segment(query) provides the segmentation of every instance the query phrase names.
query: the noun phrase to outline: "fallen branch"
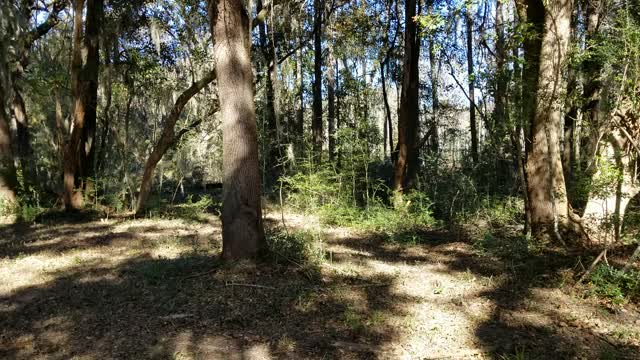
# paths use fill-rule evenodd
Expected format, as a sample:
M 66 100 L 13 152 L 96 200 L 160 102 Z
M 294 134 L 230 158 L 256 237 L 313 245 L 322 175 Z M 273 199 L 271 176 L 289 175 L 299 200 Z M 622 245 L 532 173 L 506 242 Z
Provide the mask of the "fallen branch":
M 605 247 L 605 249 L 601 251 L 601 252 L 592 263 L 589 268 L 580 278 L 576 283 L 575 286 L 579 284 L 586 278 L 590 275 L 596 266 L 601 260 L 602 258 L 607 256 L 606 255 L 607 250 Z
M 236 286 L 247 287 L 260 288 L 273 290 L 277 289 L 275 287 L 262 285 L 255 284 L 241 283 L 229 282 L 225 282 L 225 286 Z

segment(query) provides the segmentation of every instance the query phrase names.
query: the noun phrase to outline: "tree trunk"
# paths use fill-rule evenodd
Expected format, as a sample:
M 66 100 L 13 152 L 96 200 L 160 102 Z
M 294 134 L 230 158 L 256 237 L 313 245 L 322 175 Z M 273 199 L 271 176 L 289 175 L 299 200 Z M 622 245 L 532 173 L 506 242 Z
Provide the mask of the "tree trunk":
M 313 151 L 314 163 L 319 164 L 322 159 L 322 148 L 324 141 L 322 114 L 322 28 L 324 0 L 314 0 L 314 26 L 313 30 L 314 34 L 314 72 L 313 95 L 313 114 L 312 125 Z
M 25 103 L 20 91 L 14 83 L 14 94 L 12 102 L 13 113 L 16 120 L 16 145 L 15 143 L 16 152 L 15 157 L 17 157 L 22 170 L 23 186 L 28 187 L 36 181 L 34 165 L 32 159 L 32 149 L 30 143 L 29 126 Z
M 603 194 L 599 192 L 591 193 L 587 202 L 582 218 L 591 233 L 595 233 L 600 241 L 608 242 L 612 240 L 619 241 L 626 208 L 632 198 L 640 192 L 640 188 L 634 178 L 630 168 L 631 160 L 631 153 L 627 151 L 628 141 L 619 130 L 611 133 L 605 141 L 606 145 L 602 147 L 599 158 L 602 162 L 615 164 L 616 170 L 621 173 L 616 184 L 616 190 L 612 192 L 608 191 Z M 594 177 L 597 178 L 601 174 L 597 163 Z
M 0 78 L 0 208 L 7 203 L 11 203 L 16 201 L 17 178 L 14 163 L 13 151 L 11 141 L 11 136 L 7 114 L 5 108 L 5 92 L 3 86 L 3 79 Z M 0 65 L 6 70 L 7 68 L 4 59 L 4 49 L 0 49 L 3 53 L 0 57 Z
M 84 5 L 84 0 L 76 0 L 75 7 L 74 24 L 72 70 L 71 78 L 74 103 L 73 124 L 70 138 L 65 153 L 64 178 L 64 201 L 66 210 L 76 210 L 82 206 L 82 190 L 87 190 L 88 181 L 93 175 L 93 159 L 96 122 L 96 114 L 99 62 L 99 35 L 102 17 L 103 5 L 103 0 L 87 0 L 86 25 L 83 47 L 81 43 L 82 25 L 82 12 Z M 86 53 L 86 60 L 83 65 L 82 53 Z M 78 192 L 74 192 L 76 188 L 80 188 Z
M 305 146 L 304 135 L 304 82 L 302 68 L 303 57 L 302 48 L 300 45 L 296 55 L 296 80 L 297 88 L 296 111 L 295 142 L 297 146 L 297 152 L 296 156 L 301 159 L 304 155 Z M 299 45 L 302 41 L 301 31 L 302 33 L 302 20 L 298 20 L 297 37 Z
M 413 178 L 417 173 L 416 169 L 419 149 L 415 147 L 418 127 L 418 111 L 419 99 L 418 76 L 419 45 L 416 24 L 413 20 L 416 14 L 416 0 L 407 0 L 405 6 L 405 17 L 406 21 L 405 30 L 402 87 L 398 125 L 398 141 L 397 146 L 398 154 L 394 166 L 393 190 L 399 194 L 408 191 L 413 184 Z
M 215 43 L 214 50 L 223 133 L 223 197 L 222 218 L 223 258 L 230 260 L 255 256 L 264 246 L 264 232 L 262 223 L 260 177 L 259 173 L 257 131 L 253 89 L 253 77 L 250 53 L 250 40 L 248 36 L 249 20 L 241 0 L 208 0 L 208 11 L 212 33 Z
M 496 77 L 495 100 L 495 105 L 493 115 L 493 132 L 492 137 L 494 147 L 499 150 L 505 135 L 506 125 L 508 123 L 506 107 L 507 99 L 507 90 L 508 80 L 507 71 L 505 67 L 506 61 L 505 39 L 503 15 L 503 9 L 502 0 L 496 0 L 496 46 Z
M 332 30 L 328 30 L 330 31 L 327 50 L 328 50 L 327 61 L 327 94 L 328 102 L 327 106 L 328 114 L 327 118 L 328 122 L 328 144 L 329 158 L 332 162 L 335 158 L 336 153 L 335 122 L 335 78 L 334 65 L 332 37 Z
M 143 176 L 141 181 L 140 190 L 136 207 L 136 213 L 139 214 L 145 209 L 145 204 L 148 198 L 152 186 L 153 174 L 158 163 L 162 158 L 168 149 L 177 142 L 184 132 L 175 134 L 175 126 L 183 109 L 191 98 L 215 79 L 216 71 L 210 71 L 201 79 L 194 83 L 179 96 L 170 112 L 165 119 L 162 133 L 157 143 L 154 147 L 145 164 Z
M 435 52 L 435 38 L 434 34 L 429 34 L 429 43 L 428 47 L 429 55 L 430 72 L 432 104 L 432 115 L 430 125 L 430 130 L 431 136 L 429 149 L 433 155 L 438 154 L 439 150 L 438 121 L 439 104 L 438 91 L 439 67 L 437 63 L 437 58 Z M 427 0 L 427 10 L 430 15 L 434 15 L 433 0 Z
M 585 153 L 589 164 L 595 164 L 592 158 L 593 154 L 597 153 L 598 141 L 601 137 L 601 134 L 605 131 L 603 122 L 600 118 L 600 103 L 602 83 L 600 76 L 603 64 L 601 56 L 590 54 L 590 56 L 586 56 L 582 64 L 582 68 L 584 76 L 583 96 L 583 106 L 582 110 L 583 118 L 583 123 L 591 130 Z M 598 46 L 600 42 L 598 34 L 600 23 L 600 12 L 602 8 L 601 0 L 590 0 L 585 2 L 585 18 L 586 22 L 585 37 L 585 41 L 588 46 L 588 51 L 594 51 L 593 46 Z M 587 168 L 586 170 L 591 172 L 595 170 Z
M 476 118 L 475 93 L 475 78 L 474 69 L 473 46 L 473 18 L 471 12 L 471 3 L 468 3 L 465 13 L 466 29 L 466 38 L 468 81 L 468 94 L 470 103 L 469 106 L 469 117 L 471 140 L 471 154 L 474 165 L 478 163 L 478 142 Z
M 570 209 L 568 205 L 560 152 L 560 134 L 562 123 L 563 93 L 567 89 L 563 71 L 569 44 L 572 1 L 552 0 L 542 5 L 539 0 L 530 0 L 529 8 L 542 8 L 543 21 L 540 52 L 537 64 L 537 87 L 532 99 L 533 109 L 531 120 L 531 144 L 527 159 L 528 194 L 530 202 L 532 235 L 537 239 L 563 241 L 562 235 L 571 230 Z M 537 13 L 533 16 L 528 15 L 529 20 L 535 23 L 541 20 Z

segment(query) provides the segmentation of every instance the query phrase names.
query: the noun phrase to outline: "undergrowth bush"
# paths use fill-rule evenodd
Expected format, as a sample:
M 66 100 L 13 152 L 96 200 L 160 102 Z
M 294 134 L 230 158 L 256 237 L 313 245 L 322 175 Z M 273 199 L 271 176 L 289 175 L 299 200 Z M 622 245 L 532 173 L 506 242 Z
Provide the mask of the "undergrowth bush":
M 321 232 L 305 230 L 296 230 L 292 232 L 288 232 L 279 230 L 272 230 L 266 234 L 267 249 L 269 254 L 276 263 L 292 264 L 297 266 L 310 278 L 314 278 L 318 276 L 319 272 L 319 267 L 325 258 L 324 239 Z
M 628 301 L 635 302 L 640 302 L 640 271 L 632 270 L 625 272 L 605 264 L 601 264 L 593 271 L 590 277 L 590 288 L 587 294 L 596 295 L 606 299 L 617 305 L 622 304 Z

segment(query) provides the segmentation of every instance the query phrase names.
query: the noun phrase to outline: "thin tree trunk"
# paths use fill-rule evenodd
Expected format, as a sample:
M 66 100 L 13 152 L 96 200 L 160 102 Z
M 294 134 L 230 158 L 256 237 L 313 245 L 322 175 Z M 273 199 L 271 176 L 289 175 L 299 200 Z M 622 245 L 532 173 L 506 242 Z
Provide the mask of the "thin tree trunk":
M 603 64 L 600 56 L 594 55 L 585 57 L 582 66 L 584 79 L 583 94 L 583 105 L 582 112 L 584 123 L 591 131 L 589 136 L 585 153 L 589 164 L 595 163 L 592 158 L 593 154 L 597 153 L 598 141 L 601 137 L 602 132 L 606 131 L 600 118 L 600 103 L 602 83 L 600 76 Z M 593 47 L 599 45 L 600 41 L 598 35 L 600 23 L 600 13 L 602 6 L 600 0 L 585 1 L 585 17 L 586 23 L 585 36 L 585 40 L 589 47 L 587 51 L 594 51 Z M 592 167 L 585 170 L 592 172 L 596 170 Z
M 304 82 L 302 68 L 302 64 L 303 60 L 302 55 L 303 46 L 299 46 L 296 56 L 296 80 L 297 88 L 296 111 L 296 124 L 295 129 L 296 137 L 297 152 L 296 156 L 299 158 L 303 158 L 305 144 L 304 139 Z M 301 32 L 302 30 L 302 19 L 298 20 L 297 37 L 298 43 L 302 42 Z
M 15 146 L 16 150 L 15 157 L 17 157 L 22 171 L 23 184 L 28 187 L 36 181 L 34 165 L 32 159 L 32 150 L 30 142 L 29 126 L 25 103 L 20 91 L 14 83 L 14 94 L 12 102 L 13 113 L 16 120 L 16 142 Z
M 478 140 L 476 119 L 475 90 L 474 57 L 473 59 L 473 20 L 470 7 L 472 3 L 468 3 L 465 13 L 466 29 L 467 62 L 468 80 L 468 94 L 470 103 L 469 108 L 469 117 L 471 140 L 471 155 L 474 164 L 477 164 L 479 160 L 478 155 Z
M 214 51 L 218 84 L 223 133 L 223 170 L 224 174 L 222 218 L 223 258 L 230 259 L 253 257 L 264 247 L 264 233 L 262 221 L 260 179 L 258 159 L 258 148 L 253 86 L 253 78 L 250 51 L 250 40 L 248 36 L 249 20 L 241 0 L 208 0 L 208 11 L 212 33 L 215 43 Z
M 179 118 L 182 111 L 190 99 L 215 79 L 215 71 L 210 71 L 201 79 L 193 84 L 180 95 L 174 104 L 170 112 L 165 119 L 162 133 L 145 164 L 143 176 L 141 181 L 140 190 L 136 207 L 136 213 L 140 214 L 145 208 L 145 204 L 148 198 L 151 188 L 154 172 L 157 165 L 168 149 L 177 142 L 183 133 L 175 134 L 175 127 L 176 123 Z
M 496 79 L 495 102 L 493 117 L 493 135 L 493 145 L 499 150 L 505 134 L 506 126 L 508 122 L 508 114 L 506 110 L 507 96 L 507 89 L 508 81 L 507 72 L 505 67 L 506 61 L 505 36 L 504 30 L 503 9 L 502 0 L 496 0 L 496 54 Z
M 334 65 L 335 61 L 333 57 L 332 31 L 330 28 L 327 50 L 328 50 L 327 59 L 327 96 L 328 102 L 327 106 L 328 114 L 327 118 L 328 122 L 328 144 L 329 158 L 332 162 L 335 158 L 336 145 L 335 130 L 335 78 Z
M 431 91 L 432 101 L 432 115 L 430 123 L 430 130 L 431 135 L 430 144 L 430 152 L 435 155 L 439 152 L 438 121 L 439 104 L 438 91 L 439 65 L 438 67 L 435 51 L 435 38 L 434 34 L 429 34 L 429 43 L 428 47 L 430 68 Z M 434 15 L 433 0 L 427 0 L 427 8 L 428 14 Z
M 313 114 L 312 125 L 313 147 L 313 151 L 314 163 L 319 164 L 322 160 L 322 148 L 324 140 L 322 113 L 322 27 L 324 4 L 324 0 L 314 0 L 314 72 L 313 95 Z

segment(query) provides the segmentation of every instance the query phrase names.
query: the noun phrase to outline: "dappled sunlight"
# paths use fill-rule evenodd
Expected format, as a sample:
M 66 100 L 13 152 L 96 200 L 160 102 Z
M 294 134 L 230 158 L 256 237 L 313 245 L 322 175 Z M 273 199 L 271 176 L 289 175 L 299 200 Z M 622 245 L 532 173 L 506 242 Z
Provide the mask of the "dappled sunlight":
M 535 346 L 546 346 L 561 334 L 557 349 L 563 355 L 571 347 L 605 347 L 614 342 L 631 350 L 637 335 L 633 321 L 614 325 L 595 304 L 572 302 L 556 287 L 531 282 L 537 278 L 544 279 L 545 274 L 522 276 L 523 267 L 505 263 L 495 256 L 480 256 L 471 244 L 436 234 L 424 234 L 426 240 L 417 244 L 391 243 L 374 234 L 366 235 L 335 227 L 329 228 L 323 246 L 325 257 L 315 277 L 296 263 L 285 265 L 244 262 L 230 266 L 219 263 L 219 227 L 168 220 L 127 220 L 51 226 L 48 236 L 38 225 L 19 230 L 22 237 L 3 242 L 0 281 L 0 356 L 21 359 L 43 356 L 97 359 L 107 352 L 115 357 L 195 359 L 200 358 L 251 359 L 302 358 L 382 358 L 405 359 L 442 357 L 489 358 L 523 347 L 535 355 Z M 533 263 L 544 261 L 550 273 L 561 272 L 561 263 L 539 254 L 530 256 Z M 314 226 L 311 220 L 306 226 L 299 215 L 299 230 L 305 231 Z

